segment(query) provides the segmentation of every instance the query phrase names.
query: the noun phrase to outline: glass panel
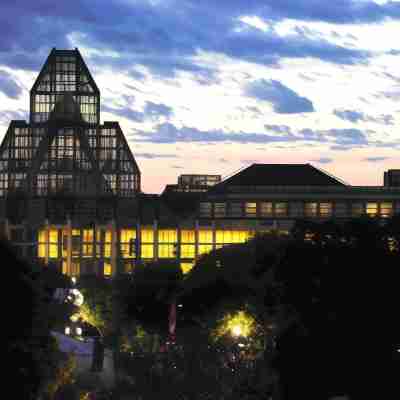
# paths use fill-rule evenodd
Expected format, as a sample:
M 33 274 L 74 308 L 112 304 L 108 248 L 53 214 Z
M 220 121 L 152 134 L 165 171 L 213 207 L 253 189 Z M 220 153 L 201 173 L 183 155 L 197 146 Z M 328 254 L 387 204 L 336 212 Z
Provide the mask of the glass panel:
M 352 203 L 351 210 L 352 208 L 352 216 L 359 216 L 363 214 L 364 212 L 364 204 L 362 203 Z
M 201 202 L 199 207 L 199 211 L 200 217 L 209 218 L 213 217 L 212 216 L 212 203 L 208 202 Z
M 328 217 L 332 215 L 332 203 L 331 203 L 325 202 L 327 203 L 320 203 L 320 216 L 323 217 Z
M 279 217 L 287 216 L 288 210 L 287 203 L 283 202 L 277 202 L 279 203 L 275 203 L 275 215 Z
M 308 217 L 315 217 L 317 216 L 318 204 L 315 202 L 309 202 L 305 203 L 305 215 Z
M 248 217 L 256 217 L 257 215 L 257 204 L 254 202 L 246 202 L 245 205 L 245 216 Z
M 212 230 L 199 230 L 199 243 L 213 243 L 213 237 Z
M 175 245 L 171 244 L 162 244 L 158 246 L 158 257 L 161 258 L 174 258 L 176 257 L 175 250 Z
M 153 243 L 154 241 L 154 233 L 153 229 L 142 229 L 141 232 L 141 241 L 144 243 Z
M 385 217 L 388 216 L 392 215 L 393 211 L 393 204 L 390 202 L 380 203 L 380 212 L 381 216 Z
M 177 231 L 175 230 L 159 230 L 158 233 L 158 239 L 159 243 L 173 243 L 177 242 Z
M 193 230 L 181 230 L 181 242 L 184 243 L 195 243 L 195 231 Z
M 45 244 L 40 244 L 39 242 L 38 247 L 38 257 L 41 258 L 45 258 L 46 256 L 46 249 L 47 245 Z
M 346 217 L 347 215 L 347 203 L 341 203 L 337 202 L 339 203 L 335 203 L 335 215 L 339 217 Z
M 242 217 L 243 213 L 242 212 L 242 203 L 236 202 L 232 203 L 230 203 L 229 211 L 229 215 L 232 217 Z
M 149 245 L 142 244 L 141 247 L 141 258 L 145 259 L 150 258 L 154 258 L 154 248 L 153 244 Z
M 366 206 L 366 211 L 367 215 L 372 216 L 376 216 L 378 213 L 378 203 L 372 202 L 368 202 Z
M 217 218 L 222 218 L 226 216 L 226 203 L 214 203 L 214 217 Z
M 261 202 L 260 205 L 260 213 L 261 217 L 271 217 L 273 214 L 273 206 L 272 202 Z
M 104 276 L 111 276 L 112 272 L 112 267 L 110 262 L 106 262 L 105 260 L 104 265 Z
M 193 245 L 181 245 L 180 257 L 183 258 L 195 258 L 195 246 Z

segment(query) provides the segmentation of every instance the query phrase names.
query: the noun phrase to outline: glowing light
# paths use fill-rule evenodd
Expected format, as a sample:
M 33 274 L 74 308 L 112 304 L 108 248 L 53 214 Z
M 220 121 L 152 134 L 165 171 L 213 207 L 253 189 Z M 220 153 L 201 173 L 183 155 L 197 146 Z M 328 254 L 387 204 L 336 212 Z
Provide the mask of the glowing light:
M 80 327 L 76 327 L 76 329 L 75 330 L 77 335 L 81 336 L 82 334 L 82 328 Z
M 231 328 L 231 329 L 232 334 L 237 337 L 242 335 L 242 329 L 240 325 L 236 325 Z
M 74 277 L 71 277 L 71 280 L 73 284 L 76 284 L 77 280 L 76 277 L 72 276 Z
M 80 316 L 78 313 L 76 313 L 70 316 L 70 320 L 73 322 L 77 322 Z
M 65 335 L 70 335 L 71 331 L 70 327 L 68 326 L 66 327 L 65 328 Z

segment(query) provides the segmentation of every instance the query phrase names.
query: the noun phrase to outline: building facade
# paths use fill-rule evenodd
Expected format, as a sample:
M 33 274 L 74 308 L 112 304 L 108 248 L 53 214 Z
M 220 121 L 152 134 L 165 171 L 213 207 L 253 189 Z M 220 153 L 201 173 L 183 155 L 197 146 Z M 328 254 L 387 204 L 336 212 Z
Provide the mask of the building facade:
M 364 187 L 351 186 L 308 164 L 255 164 L 222 181 L 220 175 L 181 175 L 176 185 L 167 185 L 161 196 L 142 193 L 140 171 L 118 122 L 100 122 L 100 92 L 78 50 L 58 50 L 53 48 L 30 92 L 30 121 L 11 121 L 0 148 L 0 233 L 11 242 L 23 256 L 54 265 L 68 275 L 93 274 L 109 276 L 118 273 L 130 273 L 138 262 L 177 258 L 184 272 L 188 271 L 199 256 L 226 245 L 244 242 L 259 232 L 278 231 L 288 233 L 296 220 L 307 218 L 318 221 L 329 219 L 346 219 L 363 215 L 385 218 L 400 212 L 400 174 L 398 170 L 385 171 L 384 186 Z

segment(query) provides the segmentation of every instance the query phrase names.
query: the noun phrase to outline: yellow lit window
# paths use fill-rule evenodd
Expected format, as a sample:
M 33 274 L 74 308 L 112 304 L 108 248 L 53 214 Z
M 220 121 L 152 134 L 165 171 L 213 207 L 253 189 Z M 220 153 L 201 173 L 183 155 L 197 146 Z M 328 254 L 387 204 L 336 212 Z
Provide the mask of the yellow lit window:
M 57 229 L 50 229 L 49 232 L 49 243 L 50 241 L 49 248 L 49 258 L 57 258 L 58 256 L 58 233 Z
M 388 202 L 386 202 L 380 204 L 380 213 L 382 217 L 386 217 L 392 215 L 393 211 L 393 204 Z
M 318 204 L 314 202 L 309 202 L 305 203 L 305 215 L 308 217 L 316 217 L 317 215 Z
M 142 229 L 141 232 L 141 241 L 144 243 L 153 243 L 154 241 L 154 231 L 151 229 Z
M 175 230 L 159 230 L 158 233 L 158 239 L 159 243 L 172 243 L 177 242 L 177 231 Z
M 332 215 L 332 203 L 328 203 L 323 202 L 325 203 L 320 203 L 320 216 L 323 217 L 328 217 Z
M 364 207 L 363 203 L 352 203 L 352 216 L 359 216 L 363 214 L 364 212 Z
M 367 215 L 372 216 L 376 216 L 378 213 L 378 203 L 372 202 L 368 202 L 366 206 L 366 211 Z
M 131 229 L 121 229 L 120 234 L 120 242 L 123 243 L 129 243 L 131 239 L 135 239 L 136 237 L 136 231 Z
M 273 206 L 272 202 L 261 202 L 260 205 L 260 213 L 261 217 L 271 217 L 273 214 Z
M 112 272 L 112 268 L 111 263 L 107 262 L 104 262 L 104 276 L 111 276 Z
M 181 263 L 180 265 L 181 271 L 182 269 L 183 274 L 186 274 L 193 268 L 194 264 L 195 263 L 190 263 L 184 262 L 186 263 Z
M 41 258 L 45 258 L 46 256 L 46 249 L 47 245 L 43 243 L 39 243 L 38 246 L 38 257 Z
M 101 241 L 101 229 L 96 229 L 96 241 L 99 242 Z
M 72 232 L 72 236 L 80 236 L 80 230 L 78 229 L 73 229 Z
M 239 230 L 237 231 L 232 231 L 232 243 L 244 243 L 248 240 L 249 236 L 249 232 L 247 231 L 243 231 Z
M 91 229 L 84 229 L 82 233 L 83 233 L 83 239 L 82 237 L 83 242 L 92 242 L 93 240 L 93 230 Z
M 82 257 L 92 257 L 93 255 L 93 245 L 91 244 L 83 244 L 82 247 Z
M 112 247 L 111 243 L 105 243 L 104 246 L 104 257 L 111 257 L 111 245 Z
M 181 242 L 184 243 L 195 243 L 195 231 L 191 230 L 181 230 Z
M 58 233 L 57 229 L 50 229 L 49 232 L 49 242 L 52 243 L 58 243 Z
M 181 245 L 180 256 L 182 258 L 195 258 L 195 246 L 193 245 Z
M 111 230 L 107 230 L 105 234 L 105 242 L 111 243 L 112 241 L 112 232 Z
M 175 246 L 172 244 L 162 244 L 158 246 L 158 257 L 161 258 L 174 258 L 176 257 L 175 250 Z
M 154 248 L 153 244 L 142 244 L 141 247 L 141 258 L 147 259 L 148 258 L 154 258 Z
M 246 202 L 245 205 L 245 216 L 248 217 L 256 217 L 257 215 L 257 204 L 254 202 Z
M 223 247 L 225 245 L 221 244 L 216 244 L 215 247 L 215 249 L 219 249 Z
M 213 242 L 213 238 L 212 231 L 210 230 L 199 230 L 199 243 L 211 243 Z
M 47 241 L 47 231 L 43 229 L 41 230 L 39 230 L 38 235 L 38 241 L 42 243 L 48 242 Z
M 282 217 L 287 216 L 288 212 L 288 210 L 287 203 L 283 202 L 279 202 L 275 203 L 275 215 L 279 217 Z

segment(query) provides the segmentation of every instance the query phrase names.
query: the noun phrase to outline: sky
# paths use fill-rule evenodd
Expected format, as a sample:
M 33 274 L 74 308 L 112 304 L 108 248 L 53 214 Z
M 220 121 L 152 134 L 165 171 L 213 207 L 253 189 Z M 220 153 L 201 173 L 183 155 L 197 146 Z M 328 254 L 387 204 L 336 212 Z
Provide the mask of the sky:
M 51 49 L 79 49 L 101 92 L 101 121 L 119 121 L 142 173 L 142 191 L 160 193 L 166 184 L 175 183 L 180 174 L 219 174 L 225 177 L 253 163 L 310 163 L 353 185 L 382 185 L 384 170 L 400 167 L 398 124 L 400 120 L 400 48 L 399 40 L 400 1 L 343 0 L 162 0 L 80 0 L 55 2 L 47 0 L 1 0 L 0 11 L 0 137 L 2 140 L 11 119 L 28 119 L 29 91 Z

